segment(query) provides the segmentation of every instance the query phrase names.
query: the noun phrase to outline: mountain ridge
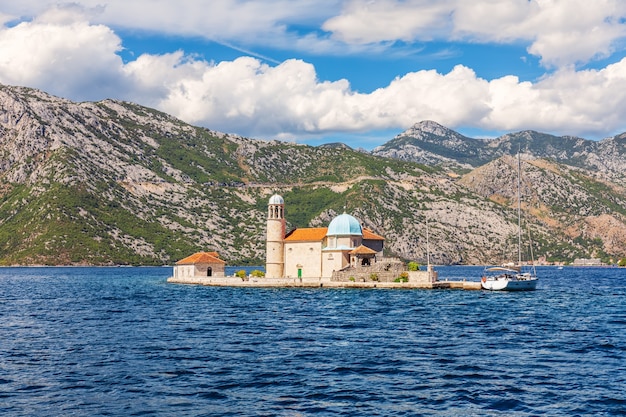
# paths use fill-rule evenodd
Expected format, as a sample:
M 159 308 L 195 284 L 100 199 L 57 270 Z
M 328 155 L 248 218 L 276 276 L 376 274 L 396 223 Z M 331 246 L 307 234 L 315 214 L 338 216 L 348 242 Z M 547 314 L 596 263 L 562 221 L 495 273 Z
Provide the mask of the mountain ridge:
M 417 123 L 388 142 L 373 149 L 371 154 L 422 163 L 427 163 L 457 170 L 473 169 L 503 155 L 513 155 L 519 151 L 524 155 L 535 158 L 545 158 L 599 172 L 613 180 L 624 180 L 626 168 L 626 133 L 595 141 L 573 136 L 557 136 L 530 130 L 509 133 L 493 139 L 469 138 L 430 120 Z
M 28 88 L 0 86 L 0 265 L 55 265 L 170 264 L 198 250 L 217 250 L 229 263 L 263 263 L 267 198 L 277 191 L 285 198 L 289 227 L 323 226 L 346 208 L 366 226 L 387 239 L 388 254 L 426 262 L 426 221 L 429 225 L 432 261 L 445 264 L 479 264 L 501 261 L 516 230 L 516 216 L 503 197 L 488 194 L 448 168 L 369 154 L 340 145 L 315 147 L 276 141 L 262 141 L 191 126 L 167 114 L 132 103 L 110 100 L 76 103 Z M 534 252 L 551 260 L 598 256 L 608 259 L 626 256 L 622 240 L 624 191 L 608 179 L 601 181 L 582 168 L 547 161 L 543 170 L 561 172 L 556 178 L 538 177 L 543 183 L 555 183 L 554 200 L 539 201 L 525 212 L 538 241 Z M 580 204 L 555 209 L 566 202 L 567 190 L 580 183 Z M 550 213 L 562 217 L 554 224 L 533 213 L 544 205 Z M 449 165 L 458 168 L 460 164 L 448 157 Z M 504 176 L 496 170 L 486 178 Z

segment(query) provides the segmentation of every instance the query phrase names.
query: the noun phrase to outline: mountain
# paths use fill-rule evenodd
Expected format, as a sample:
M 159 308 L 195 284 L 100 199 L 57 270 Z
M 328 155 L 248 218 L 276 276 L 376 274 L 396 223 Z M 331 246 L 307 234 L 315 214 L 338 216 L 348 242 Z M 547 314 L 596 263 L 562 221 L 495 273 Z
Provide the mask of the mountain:
M 525 220 L 530 221 L 541 228 L 547 233 L 561 237 L 563 241 L 577 242 L 585 247 L 597 247 L 596 256 L 603 253 L 622 254 L 626 248 L 626 188 L 609 182 L 596 180 L 591 173 L 581 169 L 543 159 L 531 159 L 522 161 L 521 189 L 522 207 L 525 213 Z M 517 159 L 510 156 L 503 156 L 466 174 L 458 182 L 478 194 L 509 207 L 514 207 L 517 203 L 517 188 L 510 186 L 517 181 Z M 536 234 L 535 239 L 539 240 L 539 246 L 544 254 L 558 253 L 561 249 L 546 240 L 546 235 Z
M 392 140 L 372 150 L 372 154 L 397 159 L 422 163 L 428 165 L 439 165 L 449 167 L 460 167 L 468 169 L 481 165 L 490 161 L 495 158 L 484 150 L 488 145 L 488 140 L 473 139 L 460 134 L 433 121 L 424 121 L 415 125 L 399 135 Z
M 372 150 L 372 154 L 444 167 L 457 170 L 466 170 L 476 168 L 504 155 L 515 155 L 519 150 L 528 157 L 548 159 L 569 165 L 586 169 L 599 174 L 614 181 L 624 181 L 626 177 L 626 133 L 596 141 L 570 136 L 556 136 L 533 131 L 523 131 L 504 135 L 495 139 L 477 139 L 467 137 L 431 121 L 423 121 L 398 135 L 390 141 Z
M 275 141 L 262 141 L 191 126 L 167 114 L 131 103 L 112 100 L 76 103 L 33 89 L 0 85 L 0 265 L 53 265 L 170 264 L 198 250 L 216 251 L 231 264 L 259 264 L 264 262 L 266 210 L 269 196 L 278 191 L 285 199 L 289 227 L 321 226 L 346 209 L 376 233 L 386 236 L 387 253 L 425 263 L 427 224 L 434 263 L 492 263 L 509 256 L 508 245 L 515 235 L 517 219 L 504 181 L 495 192 L 487 186 L 515 172 L 504 156 L 487 162 L 485 167 L 462 177 L 439 167 L 373 155 L 339 145 L 315 147 Z M 614 258 L 626 256 L 626 245 L 621 245 L 624 222 L 624 191 L 613 183 L 596 178 L 586 170 L 540 159 L 524 167 L 539 170 L 532 187 L 551 191 L 551 201 L 543 195 L 526 206 L 527 219 L 536 238 L 535 255 L 564 260 L 595 255 Z M 471 149 L 472 139 L 457 135 L 445 146 Z M 482 158 L 484 146 L 478 148 L 475 158 Z M 463 163 L 471 168 L 472 158 Z

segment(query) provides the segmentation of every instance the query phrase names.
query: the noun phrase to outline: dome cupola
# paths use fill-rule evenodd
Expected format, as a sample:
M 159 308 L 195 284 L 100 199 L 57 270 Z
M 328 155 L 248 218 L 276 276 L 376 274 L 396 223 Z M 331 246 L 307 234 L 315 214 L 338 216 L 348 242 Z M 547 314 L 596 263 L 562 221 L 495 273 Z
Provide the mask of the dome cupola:
M 362 236 L 362 229 L 359 221 L 354 217 L 346 213 L 343 213 L 332 220 L 329 225 L 327 233 L 327 236 L 342 236 L 353 235 Z
M 269 200 L 269 205 L 282 205 L 284 204 L 284 200 L 281 195 L 275 194 L 271 196 Z

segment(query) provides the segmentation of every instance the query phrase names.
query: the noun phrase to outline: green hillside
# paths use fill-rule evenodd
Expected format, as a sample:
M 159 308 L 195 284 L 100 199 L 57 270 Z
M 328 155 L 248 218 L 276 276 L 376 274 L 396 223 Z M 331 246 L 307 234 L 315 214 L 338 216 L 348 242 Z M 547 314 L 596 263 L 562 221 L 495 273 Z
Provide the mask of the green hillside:
M 0 103 L 6 111 L 0 127 L 0 265 L 102 265 L 123 264 L 160 265 L 172 263 L 198 250 L 218 251 L 230 264 L 264 264 L 266 207 L 270 195 L 279 193 L 285 198 L 288 227 L 326 226 L 336 214 L 346 210 L 375 232 L 386 237 L 387 253 L 407 259 L 426 261 L 426 221 L 429 225 L 431 258 L 436 263 L 494 263 L 506 257 L 516 229 L 516 215 L 506 196 L 495 198 L 482 187 L 476 187 L 440 168 L 366 153 L 338 145 L 315 147 L 276 141 L 259 141 L 191 126 L 164 113 L 129 103 L 108 100 L 96 103 L 75 103 L 26 88 L 0 86 Z M 608 260 L 626 256 L 626 204 L 622 187 L 596 178 L 587 171 L 543 165 L 533 179 L 535 190 L 544 190 L 533 205 L 525 206 L 526 216 L 536 238 L 535 255 L 557 260 L 599 256 Z M 515 169 L 502 163 L 482 174 L 480 184 L 497 184 L 509 192 L 513 185 L 503 180 Z

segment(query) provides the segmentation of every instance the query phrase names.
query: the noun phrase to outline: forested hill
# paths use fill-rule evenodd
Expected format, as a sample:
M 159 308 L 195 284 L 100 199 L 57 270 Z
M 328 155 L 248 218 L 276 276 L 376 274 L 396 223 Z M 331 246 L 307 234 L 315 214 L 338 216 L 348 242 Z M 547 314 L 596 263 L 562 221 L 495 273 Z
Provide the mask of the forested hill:
M 198 250 L 217 250 L 230 264 L 264 263 L 266 207 L 269 196 L 278 191 L 285 199 L 289 227 L 327 225 L 331 218 L 345 209 L 387 240 L 388 252 L 407 259 L 426 260 L 426 220 L 429 225 L 431 255 L 435 263 L 489 263 L 508 257 L 517 219 L 509 198 L 512 185 L 503 181 L 498 192 L 486 189 L 491 174 L 502 180 L 502 171 L 515 172 L 504 157 L 489 162 L 500 167 L 470 173 L 463 179 L 448 169 L 373 155 L 341 146 L 314 147 L 275 141 L 261 141 L 190 126 L 172 116 L 131 103 L 109 100 L 98 102 L 76 103 L 27 88 L 0 85 L 0 264 L 170 264 Z M 523 165 L 535 182 L 544 181 L 551 186 L 550 200 L 535 194 L 524 206 L 536 240 L 535 254 L 557 259 L 569 259 L 599 255 L 606 258 L 626 256 L 626 207 L 624 190 L 612 182 L 596 178 L 584 169 L 535 159 Z

